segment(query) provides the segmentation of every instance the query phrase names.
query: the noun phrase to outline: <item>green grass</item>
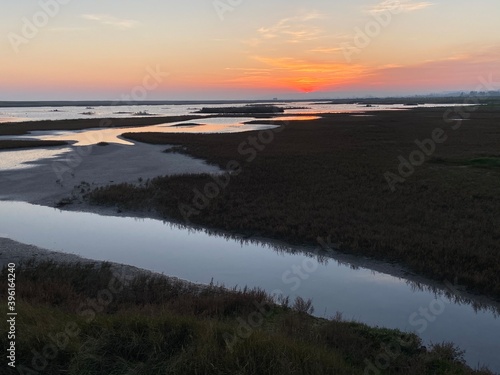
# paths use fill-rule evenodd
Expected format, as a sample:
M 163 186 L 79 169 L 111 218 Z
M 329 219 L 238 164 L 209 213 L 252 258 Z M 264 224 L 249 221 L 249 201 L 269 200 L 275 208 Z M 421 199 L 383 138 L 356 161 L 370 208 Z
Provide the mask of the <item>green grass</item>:
M 488 168 L 496 168 L 500 167 L 500 158 L 496 157 L 491 157 L 487 158 L 481 158 L 473 159 L 467 162 L 471 165 L 479 167 Z
M 49 353 L 51 358 L 37 369 L 38 374 L 56 375 L 193 374 L 363 374 L 366 366 L 365 360 L 374 362 L 385 344 L 407 342 L 392 359 L 384 374 L 424 375 L 429 374 L 491 374 L 487 370 L 473 371 L 463 363 L 462 353 L 451 344 L 444 343 L 428 349 L 422 348 L 419 337 L 394 330 L 370 327 L 358 323 L 314 318 L 299 310 L 301 303 L 290 304 L 286 301 L 279 305 L 274 304 L 269 296 L 259 290 L 227 290 L 214 286 L 203 289 L 169 280 L 163 276 L 137 277 L 122 289 L 116 288 L 106 303 L 102 302 L 103 291 L 109 291 L 113 273 L 109 264 L 100 267 L 77 265 L 62 265 L 46 262 L 36 265 L 17 266 L 17 363 L 31 369 L 34 355 L 38 353 Z M 249 334 L 235 341 L 242 319 L 248 321 L 250 316 L 256 312 L 255 302 L 267 304 L 265 316 Z M 0 286 L 5 290 L 7 277 L 5 268 L 1 274 Z M 1 335 L 0 344 L 8 348 L 6 335 Z M 2 374 L 19 374 L 5 366 Z M 54 354 L 47 349 L 50 345 L 59 345 Z
M 446 159 L 436 158 L 430 161 L 437 164 L 443 164 L 452 166 L 471 167 L 485 168 L 487 169 L 496 168 L 500 168 L 500 157 L 492 156 L 487 157 L 480 157 L 471 159 L 461 160 Z

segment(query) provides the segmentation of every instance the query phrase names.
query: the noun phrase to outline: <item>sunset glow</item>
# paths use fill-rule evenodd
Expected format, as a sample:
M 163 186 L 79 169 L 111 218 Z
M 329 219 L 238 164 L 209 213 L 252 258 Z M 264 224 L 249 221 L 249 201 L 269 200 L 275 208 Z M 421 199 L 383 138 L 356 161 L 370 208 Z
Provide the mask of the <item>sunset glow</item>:
M 245 1 L 235 6 L 226 1 L 197 0 L 195 6 L 179 0 L 166 2 L 152 1 L 145 3 L 89 0 L 84 3 L 58 0 L 42 0 L 38 3 L 8 3 L 0 16 L 2 67 L 0 74 L 0 100 L 52 99 L 115 99 L 127 94 L 143 81 L 148 68 L 160 67 L 165 76 L 153 90 L 148 90 L 147 99 L 266 98 L 278 96 L 291 98 L 425 93 L 474 89 L 485 72 L 494 76 L 500 75 L 500 24 L 497 19 L 500 12 L 500 3 L 486 0 L 458 2 L 406 0 L 351 1 L 340 4 L 315 0 L 307 2 L 289 1 L 256 2 Z M 481 18 L 470 16 L 479 10 Z

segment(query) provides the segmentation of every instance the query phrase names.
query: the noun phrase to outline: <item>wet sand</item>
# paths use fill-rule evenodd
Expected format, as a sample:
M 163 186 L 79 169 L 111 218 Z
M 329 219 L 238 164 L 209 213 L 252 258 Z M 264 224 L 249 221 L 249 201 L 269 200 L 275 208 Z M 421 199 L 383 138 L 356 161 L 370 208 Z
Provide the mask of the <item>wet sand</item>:
M 70 147 L 71 151 L 50 159 L 44 159 L 34 162 L 32 168 L 0 171 L 0 199 L 22 201 L 54 207 L 62 199 L 68 198 L 77 193 L 74 187 L 84 182 L 93 187 L 103 186 L 115 183 L 139 183 L 139 179 L 145 180 L 161 176 L 190 173 L 216 173 L 221 172 L 219 168 L 209 165 L 202 160 L 175 153 L 163 153 L 169 146 L 157 146 L 138 143 L 133 146 L 110 144 L 106 146 Z

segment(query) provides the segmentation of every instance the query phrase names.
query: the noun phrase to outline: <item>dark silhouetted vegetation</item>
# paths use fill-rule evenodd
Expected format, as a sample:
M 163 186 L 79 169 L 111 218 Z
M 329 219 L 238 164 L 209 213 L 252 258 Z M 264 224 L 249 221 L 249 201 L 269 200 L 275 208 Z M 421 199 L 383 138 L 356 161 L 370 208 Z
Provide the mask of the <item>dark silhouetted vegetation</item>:
M 280 113 L 284 113 L 284 109 L 280 107 L 271 105 L 246 105 L 248 106 L 234 107 L 204 107 L 197 113 L 218 114 L 259 114 Z
M 33 148 L 44 148 L 62 146 L 70 144 L 64 141 L 52 141 L 30 140 L 0 140 L 0 149 L 10 149 Z
M 367 363 L 375 363 L 385 345 L 399 346 L 383 373 L 412 375 L 441 374 L 491 374 L 488 370 L 474 371 L 463 363 L 462 352 L 451 344 L 445 343 L 426 349 L 416 335 L 339 320 L 339 316 L 330 320 L 314 318 L 306 313 L 308 302 L 298 300 L 292 308 L 285 299 L 278 305 L 261 290 L 227 290 L 213 285 L 201 287 L 174 280 L 158 275 L 142 275 L 130 278 L 128 273 L 116 270 L 110 264 L 60 265 L 50 262 L 18 266 L 17 272 L 18 305 L 16 348 L 18 371 L 4 365 L 2 374 L 36 373 L 42 375 L 56 375 L 191 374 L 334 374 L 357 375 L 366 374 Z M 241 331 L 242 322 L 259 322 L 249 331 Z M 6 290 L 7 272 L 5 268 L 1 274 L 0 288 Z M 1 335 L 0 344 L 7 349 L 7 335 Z M 262 313 L 260 320 L 255 319 L 255 314 Z M 125 276 L 118 283 L 117 275 Z
M 475 167 L 488 169 L 493 168 L 500 168 L 500 156 L 487 156 L 483 157 L 480 157 L 472 159 L 467 159 L 463 160 L 457 159 L 452 159 L 434 158 L 430 161 L 437 164 L 443 164 L 453 166 Z
M 195 119 L 206 118 L 206 116 L 195 115 L 191 116 L 179 116 L 157 117 L 144 117 L 116 118 L 102 119 L 98 118 L 67 120 L 51 120 L 5 123 L 0 125 L 0 136 L 5 135 L 24 135 L 32 131 L 62 131 L 66 130 L 70 131 L 98 128 L 133 127 L 139 127 L 184 121 L 194 120 Z

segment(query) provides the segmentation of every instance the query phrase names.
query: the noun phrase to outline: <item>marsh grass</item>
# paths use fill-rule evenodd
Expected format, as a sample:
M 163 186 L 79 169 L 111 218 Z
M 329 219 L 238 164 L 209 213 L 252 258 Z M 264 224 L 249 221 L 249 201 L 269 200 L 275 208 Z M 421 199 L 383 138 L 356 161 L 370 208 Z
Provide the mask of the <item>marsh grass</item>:
M 455 282 L 477 292 L 500 298 L 500 175 L 497 165 L 500 136 L 498 108 L 485 106 L 474 112 L 470 121 L 462 122 L 461 129 L 453 131 L 443 120 L 444 109 L 417 109 L 409 111 L 373 112 L 374 117 L 354 117 L 349 114 L 327 115 L 319 120 L 283 123 L 268 121 L 286 127 L 251 163 L 237 151 L 240 144 L 259 132 L 235 134 L 199 134 L 129 133 L 124 136 L 135 141 L 184 147 L 189 154 L 224 168 L 229 160 L 238 160 L 244 169 L 207 207 L 188 219 L 194 224 L 243 234 L 274 238 L 297 244 L 317 245 L 317 237 L 330 238 L 342 251 L 402 264 L 417 273 L 442 281 Z M 214 181 L 210 175 L 181 175 L 152 179 L 146 186 L 115 185 L 93 191 L 89 196 L 90 202 L 100 205 L 117 205 L 126 209 L 153 210 L 167 219 L 183 221 L 178 203 L 192 204 L 195 188 L 203 192 L 204 185 Z M 396 189 L 392 193 L 383 175 L 387 170 L 397 174 L 399 155 L 407 158 L 417 147 L 414 141 L 429 138 L 435 128 L 445 128 L 448 141 L 438 145 L 434 154 Z M 435 160 L 468 160 L 464 167 Z
M 68 145 L 70 143 L 63 141 L 51 141 L 29 140 L 0 140 L 0 150 L 5 149 L 11 149 L 34 148 L 44 148 L 62 146 Z
M 80 305 L 96 298 L 100 290 L 106 289 L 114 273 L 111 264 L 93 265 L 70 264 L 64 265 L 46 262 L 21 265 L 17 271 L 18 298 L 17 349 L 18 364 L 31 367 L 34 353 L 42 353 L 55 335 L 63 331 L 68 324 L 76 324 L 80 332 L 58 348 L 57 353 L 38 374 L 52 375 L 192 374 L 364 374 L 365 359 L 372 360 L 381 352 L 381 346 L 401 339 L 410 342 L 390 364 L 385 374 L 491 374 L 487 371 L 474 371 L 463 364 L 462 353 L 451 344 L 443 344 L 427 350 L 422 348 L 420 338 L 394 330 L 375 328 L 353 322 L 344 322 L 338 318 L 329 320 L 315 318 L 287 304 L 274 305 L 270 296 L 259 289 L 227 290 L 219 286 L 210 285 L 202 288 L 157 275 L 136 276 L 125 288 L 115 295 L 113 301 L 91 319 L 80 314 Z M 249 336 L 236 341 L 230 347 L 225 336 L 237 334 L 240 322 L 256 311 L 254 302 L 267 303 L 270 312 L 258 327 L 254 328 Z M 0 287 L 5 291 L 7 276 L 4 268 L 1 277 Z M 15 370 L 4 367 L 6 375 L 19 373 Z M 0 340 L 2 347 L 7 347 L 6 336 L 2 335 Z
M 490 157 L 486 158 L 479 158 L 470 160 L 469 163 L 470 165 L 475 166 L 486 168 L 493 168 L 491 167 L 499 168 L 500 166 L 500 157 Z

